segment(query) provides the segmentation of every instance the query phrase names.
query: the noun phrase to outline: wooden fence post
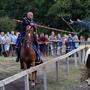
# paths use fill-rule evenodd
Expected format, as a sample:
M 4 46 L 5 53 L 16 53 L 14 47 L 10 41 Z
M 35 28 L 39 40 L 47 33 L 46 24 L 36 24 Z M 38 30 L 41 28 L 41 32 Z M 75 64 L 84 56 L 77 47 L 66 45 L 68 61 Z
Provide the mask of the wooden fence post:
M 66 58 L 66 64 L 67 62 L 66 68 L 66 72 L 68 76 L 69 74 L 69 70 L 70 72 L 69 67 L 69 58 Z
M 4 84 L 1 88 L 1 90 L 5 90 L 5 86 Z
M 78 54 L 78 59 L 80 66 L 82 62 L 81 54 L 81 51 L 79 51 Z
M 59 72 L 58 74 L 59 70 L 59 64 L 57 60 L 56 63 L 56 78 L 57 82 L 59 78 Z
M 24 77 L 25 85 L 25 90 L 29 90 L 29 81 L 28 74 Z
M 76 68 L 78 66 L 77 63 L 77 53 L 75 53 L 74 55 L 75 63 Z
M 86 49 L 83 49 L 82 54 L 82 64 L 84 64 L 85 58 L 85 53 L 86 55 L 85 50 Z
M 47 83 L 47 77 L 45 68 L 44 66 L 43 73 L 43 80 L 44 86 L 44 90 L 48 90 Z

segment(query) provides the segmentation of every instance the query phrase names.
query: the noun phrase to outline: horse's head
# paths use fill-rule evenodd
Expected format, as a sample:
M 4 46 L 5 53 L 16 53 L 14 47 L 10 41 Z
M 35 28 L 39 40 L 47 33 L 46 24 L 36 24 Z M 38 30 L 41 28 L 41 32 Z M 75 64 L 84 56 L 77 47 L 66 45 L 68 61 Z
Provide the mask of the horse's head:
M 26 28 L 26 38 L 25 36 L 26 43 L 30 45 L 31 43 L 32 45 L 34 31 L 35 31 L 35 27 L 30 25 L 29 24 Z

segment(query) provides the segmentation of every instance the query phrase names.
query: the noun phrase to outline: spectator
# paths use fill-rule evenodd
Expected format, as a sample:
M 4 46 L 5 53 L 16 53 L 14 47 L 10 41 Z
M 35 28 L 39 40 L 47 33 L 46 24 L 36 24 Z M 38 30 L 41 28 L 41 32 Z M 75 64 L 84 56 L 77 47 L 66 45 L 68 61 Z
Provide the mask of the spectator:
M 56 55 L 65 54 L 67 52 L 68 52 L 76 48 L 78 48 L 79 44 L 79 40 L 77 35 L 72 36 L 71 34 L 67 35 L 63 35 L 65 36 L 63 37 L 62 38 L 60 34 L 56 35 L 58 36 L 56 37 L 54 32 L 51 32 L 51 35 L 48 37 L 47 33 L 45 36 L 44 33 L 40 34 L 40 38 L 38 34 L 36 34 L 36 36 L 40 44 L 38 46 L 40 45 L 40 49 L 44 56 L 48 56 L 49 48 L 49 46 L 51 50 L 51 54 L 54 55 L 56 53 L 58 54 Z M 0 42 L 1 52 L 0 50 L 1 54 L 4 54 L 5 56 L 9 56 L 9 52 L 9 50 L 11 54 L 10 55 L 16 55 L 15 52 L 15 43 L 17 38 L 19 34 L 19 32 L 16 32 L 16 33 L 13 31 L 12 30 L 10 35 L 8 31 L 6 35 L 5 36 L 4 32 L 1 32 L 0 35 Z M 82 42 L 82 45 L 85 40 L 83 36 L 81 36 L 80 38 L 81 44 Z M 12 44 L 11 47 L 10 49 L 10 44 Z M 88 41 L 90 41 L 89 38 Z M 57 53 L 56 51 L 57 49 Z
M 67 43 L 66 44 L 68 37 L 68 35 L 64 35 L 62 38 L 62 54 L 65 54 L 66 53 L 66 49 Z
M 85 38 L 82 36 L 80 36 L 80 45 L 84 45 L 85 43 Z
M 39 39 L 39 44 L 41 53 L 44 55 L 44 33 L 41 33 Z
M 43 32 L 40 36 L 39 40 L 40 42 L 40 49 L 43 55 L 46 56 L 46 42 L 48 41 L 46 37 L 45 37 Z
M 11 39 L 11 43 L 14 44 L 16 43 L 17 37 L 18 36 L 16 36 L 14 31 L 11 31 L 10 37 Z
M 74 48 L 75 50 L 75 42 L 71 34 L 70 33 L 66 42 L 66 53 L 72 51 Z
M 79 46 L 79 39 L 77 35 L 74 35 L 73 40 L 74 38 L 75 43 L 75 47 L 78 48 Z
M 54 51 L 55 45 L 56 40 L 57 40 L 54 32 L 51 32 L 51 36 L 49 38 L 50 44 L 51 54 L 54 55 L 55 49 Z
M 1 50 L 1 55 L 3 55 L 5 51 L 4 49 L 4 45 L 5 41 L 4 43 L 5 39 L 4 32 L 1 32 L 0 37 Z
M 15 45 L 17 38 L 17 36 L 16 36 L 14 31 L 11 31 L 10 37 L 11 39 L 11 46 L 10 51 L 13 57 L 15 54 L 15 49 L 16 51 L 15 46 Z
M 57 37 L 57 55 L 60 55 L 62 46 L 62 38 L 60 34 L 58 34 Z
M 9 32 L 8 31 L 6 35 L 5 33 L 5 42 L 4 40 L 5 43 L 4 44 L 5 56 L 9 56 L 9 52 L 10 48 L 11 40 Z
M 20 33 L 18 32 L 15 33 L 16 39 L 18 37 Z
M 45 40 L 46 38 L 45 43 L 45 56 L 48 56 L 48 51 L 49 49 L 48 50 L 49 46 L 48 48 L 49 43 L 48 45 L 49 39 L 47 38 L 49 38 L 47 34 L 45 34 Z

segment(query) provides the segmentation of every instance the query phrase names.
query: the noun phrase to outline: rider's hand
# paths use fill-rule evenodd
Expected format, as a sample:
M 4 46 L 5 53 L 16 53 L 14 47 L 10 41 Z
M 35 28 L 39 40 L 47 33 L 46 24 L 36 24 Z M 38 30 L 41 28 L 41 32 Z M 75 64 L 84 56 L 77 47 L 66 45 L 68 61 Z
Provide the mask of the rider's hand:
M 29 26 L 28 24 L 26 27 L 26 30 L 30 30 L 31 28 L 30 24 Z

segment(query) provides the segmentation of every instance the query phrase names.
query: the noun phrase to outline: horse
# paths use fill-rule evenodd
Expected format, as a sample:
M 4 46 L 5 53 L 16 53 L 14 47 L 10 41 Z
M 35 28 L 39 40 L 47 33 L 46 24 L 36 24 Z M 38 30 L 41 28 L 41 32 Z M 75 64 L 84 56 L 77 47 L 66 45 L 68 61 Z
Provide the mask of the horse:
M 26 29 L 26 34 L 24 38 L 23 42 L 21 46 L 20 55 L 20 59 L 21 69 L 25 70 L 30 68 L 31 66 L 34 67 L 35 65 L 36 58 L 36 54 L 33 48 L 32 49 L 33 45 L 32 47 L 33 41 L 34 28 L 31 26 L 27 26 Z M 36 77 L 36 71 L 32 73 L 32 81 L 33 85 L 35 85 Z
M 85 67 L 84 67 L 81 79 L 81 81 L 85 81 L 89 84 L 87 85 L 90 85 L 90 48 L 89 48 L 86 53 L 85 59 L 84 64 L 85 62 Z

